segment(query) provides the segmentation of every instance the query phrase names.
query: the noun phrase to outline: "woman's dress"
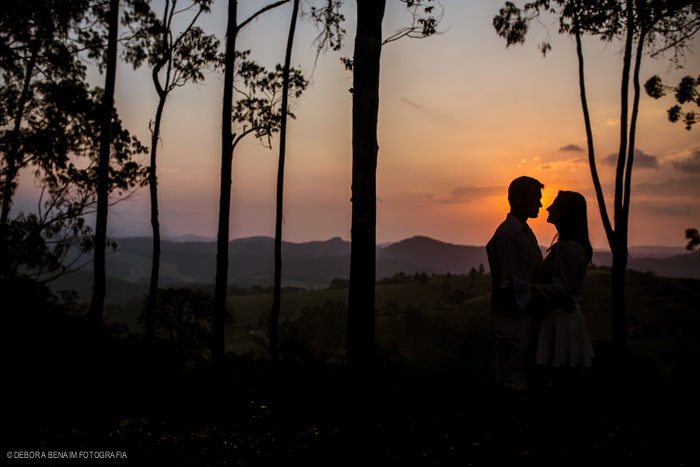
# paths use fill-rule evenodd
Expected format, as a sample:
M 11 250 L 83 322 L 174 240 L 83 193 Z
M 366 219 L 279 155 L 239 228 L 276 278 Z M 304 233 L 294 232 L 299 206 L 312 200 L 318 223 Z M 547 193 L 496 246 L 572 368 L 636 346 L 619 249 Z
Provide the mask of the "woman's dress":
M 557 367 L 566 366 L 571 367 L 591 365 L 591 360 L 594 355 L 584 316 L 578 304 L 582 300 L 584 291 L 587 263 L 585 252 L 581 245 L 573 241 L 559 240 L 551 249 L 549 254 L 544 260 L 539 271 L 537 283 L 532 285 L 531 290 L 534 299 L 541 304 L 541 319 L 535 352 L 535 363 Z M 563 303 L 575 303 L 573 309 Z M 538 296 L 544 298 L 538 300 Z

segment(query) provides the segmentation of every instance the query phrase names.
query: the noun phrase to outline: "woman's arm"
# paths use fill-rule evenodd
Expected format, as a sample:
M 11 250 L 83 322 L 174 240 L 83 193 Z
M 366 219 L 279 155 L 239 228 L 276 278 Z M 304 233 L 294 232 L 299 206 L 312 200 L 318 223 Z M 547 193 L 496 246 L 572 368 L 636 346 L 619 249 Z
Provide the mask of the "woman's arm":
M 557 243 L 549 254 L 553 254 L 553 266 L 551 282 L 542 284 L 531 284 L 531 293 L 535 296 L 543 297 L 547 299 L 555 301 L 556 306 L 565 306 L 569 309 L 583 298 L 583 285 L 582 281 L 585 276 L 586 261 L 584 251 L 579 243 L 564 240 Z

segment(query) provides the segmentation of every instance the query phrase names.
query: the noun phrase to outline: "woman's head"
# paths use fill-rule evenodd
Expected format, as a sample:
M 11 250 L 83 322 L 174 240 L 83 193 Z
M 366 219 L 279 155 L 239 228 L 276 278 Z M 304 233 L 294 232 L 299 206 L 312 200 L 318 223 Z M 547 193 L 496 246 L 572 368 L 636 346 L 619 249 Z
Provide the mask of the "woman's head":
M 585 251 L 588 261 L 590 261 L 592 256 L 592 250 L 589 239 L 588 233 L 587 210 L 587 204 L 585 199 L 580 193 L 568 191 L 560 191 L 557 197 L 552 204 L 547 210 L 549 214 L 547 221 L 555 225 L 557 229 L 558 233 L 556 238 L 563 240 L 570 240 L 581 244 Z

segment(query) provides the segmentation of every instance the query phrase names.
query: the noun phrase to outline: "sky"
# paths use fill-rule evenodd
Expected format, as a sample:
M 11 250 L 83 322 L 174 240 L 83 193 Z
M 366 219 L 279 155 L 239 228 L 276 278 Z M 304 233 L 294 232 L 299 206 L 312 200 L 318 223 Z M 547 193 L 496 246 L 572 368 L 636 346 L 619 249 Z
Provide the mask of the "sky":
M 591 242 L 595 248 L 608 248 L 587 162 L 586 137 L 579 92 L 574 38 L 559 35 L 556 17 L 546 16 L 533 26 L 524 45 L 507 47 L 491 25 L 502 4 L 491 0 L 441 0 L 444 16 L 437 29 L 442 33 L 425 39 L 403 39 L 383 45 L 381 63 L 377 182 L 377 241 L 381 244 L 421 235 L 456 244 L 485 245 L 508 211 L 507 185 L 520 174 L 535 177 L 545 185 L 541 215 L 529 222 L 542 245 L 549 245 L 556 229 L 546 222 L 546 210 L 560 190 L 580 191 L 587 197 Z M 297 26 L 292 62 L 309 77 L 311 84 L 292 108 L 297 118 L 288 127 L 283 240 L 296 242 L 350 237 L 352 75 L 341 65 L 340 57 L 351 57 L 355 30 L 355 2 L 347 0 L 343 6 L 345 37 L 343 50 L 322 54 L 314 68 L 316 28 L 304 19 Z M 224 74 L 211 71 L 204 82 L 174 90 L 166 103 L 158 161 L 161 224 L 163 234 L 216 237 L 219 199 L 221 108 Z M 629 245 L 685 246 L 684 229 L 700 226 L 700 127 L 687 132 L 682 123 L 671 124 L 665 111 L 676 103 L 670 94 L 658 100 L 641 95 L 630 216 Z M 623 44 L 586 37 L 584 42 L 587 88 L 598 168 L 606 198 L 612 202 L 615 168 L 610 156 L 619 150 L 620 88 Z M 234 151 L 230 239 L 274 234 L 278 139 L 273 138 L 271 151 L 249 135 Z M 154 116 L 158 100 L 147 67 L 135 70 L 122 61 L 118 64 L 115 103 L 125 126 L 147 146 L 151 137 L 147 125 Z M 238 35 L 238 49 L 251 50 L 250 58 L 269 68 L 283 62 L 292 5 L 285 5 L 262 15 Z M 110 213 L 107 230 L 114 236 L 150 235 L 149 190 L 143 189 L 132 199 L 117 204 Z M 643 59 L 641 82 L 656 74 L 667 84 L 676 85 L 684 75 L 700 76 L 700 37 L 694 38 L 680 70 L 670 61 L 671 55 Z M 210 13 L 199 21 L 204 30 L 224 42 L 227 2 L 216 0 Z M 385 38 L 412 21 L 400 0 L 388 0 L 383 29 Z M 38 192 L 29 173 L 22 176 L 13 211 L 32 209 Z M 240 0 L 239 18 L 245 18 L 269 2 L 258 0 Z M 543 58 L 536 45 L 549 35 L 553 49 Z M 104 79 L 92 66 L 88 81 L 101 87 Z M 154 11 L 160 12 L 160 0 L 153 0 Z

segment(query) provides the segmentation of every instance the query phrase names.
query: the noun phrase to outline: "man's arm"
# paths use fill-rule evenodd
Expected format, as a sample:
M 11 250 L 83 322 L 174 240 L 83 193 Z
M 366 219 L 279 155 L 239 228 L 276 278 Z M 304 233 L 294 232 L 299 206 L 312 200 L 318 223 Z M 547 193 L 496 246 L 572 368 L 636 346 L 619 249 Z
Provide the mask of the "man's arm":
M 489 261 L 494 284 L 498 284 L 498 288 L 505 288 L 513 282 L 511 278 L 517 276 L 517 261 L 520 245 L 516 236 L 512 234 L 501 234 L 490 241 L 489 246 Z
M 493 294 L 495 299 L 501 304 L 513 309 L 519 306 L 513 283 L 513 279 L 517 274 L 517 262 L 520 246 L 518 239 L 512 234 L 505 233 L 495 237 L 489 242 L 488 249 L 489 262 L 494 286 Z

